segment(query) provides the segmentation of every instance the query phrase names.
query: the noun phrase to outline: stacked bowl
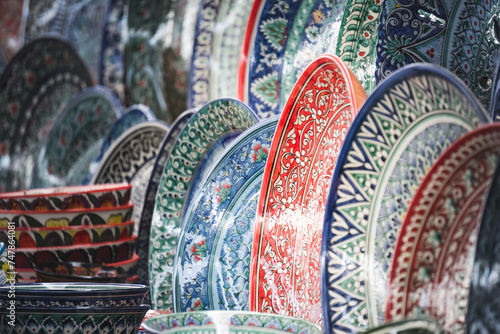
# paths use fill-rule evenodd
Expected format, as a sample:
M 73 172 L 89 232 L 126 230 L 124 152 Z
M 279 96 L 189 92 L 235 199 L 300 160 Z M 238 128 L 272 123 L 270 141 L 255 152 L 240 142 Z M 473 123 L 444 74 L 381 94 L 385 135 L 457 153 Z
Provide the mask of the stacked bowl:
M 134 222 L 130 221 L 133 207 L 130 202 L 131 184 L 109 184 L 101 185 L 39 189 L 0 194 L 0 240 L 15 249 L 15 268 L 18 274 L 17 278 L 20 283 L 30 283 L 36 280 L 35 269 L 45 273 L 44 278 L 49 281 L 52 273 L 59 274 L 61 270 L 66 274 L 74 273 L 70 268 L 85 268 L 104 265 L 125 273 L 127 282 L 134 282 L 134 268 L 138 259 L 134 252 L 137 237 L 133 235 Z M 92 269 L 88 272 L 100 271 Z M 54 267 L 58 270 L 48 270 Z
M 43 334 L 50 333 L 70 333 L 75 334 L 98 333 L 116 334 L 123 333 L 136 333 L 149 306 L 143 304 L 144 299 L 149 290 L 147 286 L 131 284 L 103 284 L 81 283 L 36 283 L 32 284 L 16 284 L 14 290 L 9 286 L 0 286 L 0 332 L 4 334 L 19 333 Z

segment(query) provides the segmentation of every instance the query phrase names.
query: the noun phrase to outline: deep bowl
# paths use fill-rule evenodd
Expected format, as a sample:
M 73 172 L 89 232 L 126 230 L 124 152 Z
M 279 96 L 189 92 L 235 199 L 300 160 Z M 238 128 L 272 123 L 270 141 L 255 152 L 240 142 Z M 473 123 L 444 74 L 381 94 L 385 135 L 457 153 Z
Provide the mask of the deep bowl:
M 7 307 L 13 299 L 16 306 L 16 314 L 19 307 L 42 307 L 47 308 L 70 307 L 104 307 L 108 308 L 119 307 L 137 307 L 143 304 L 144 299 L 149 291 L 149 287 L 144 285 L 132 284 L 110 283 L 106 284 L 92 283 L 34 283 L 30 284 L 15 284 L 15 298 L 9 298 L 10 289 L 10 285 L 0 286 L 0 307 Z
M 323 333 L 322 328 L 318 325 L 305 320 L 273 314 L 251 312 L 215 311 L 204 311 L 202 312 L 191 312 L 168 314 L 155 317 L 145 320 L 141 326 L 146 333 L 153 334 L 182 333 L 218 333 L 239 333 L 243 334 L 248 333 L 266 332 L 273 333 L 289 333 L 316 334 Z
M 125 283 L 128 274 L 121 268 L 114 268 L 103 265 L 77 262 L 50 262 L 52 263 L 39 264 L 35 265 L 35 270 L 39 282 L 82 282 L 105 283 Z
M 123 183 L 119 184 L 108 184 L 85 186 L 59 187 L 54 188 L 36 189 L 5 193 L 0 194 L 0 209 L 5 210 L 20 210 L 37 211 L 58 210 L 114 207 L 126 205 L 130 201 L 131 188 L 130 184 Z
M 89 244 L 66 246 L 51 247 L 29 248 L 19 248 L 15 250 L 15 262 L 16 268 L 32 268 L 32 263 L 41 264 L 51 262 L 83 262 L 101 264 L 125 261 L 132 258 L 135 247 L 137 236 L 118 241 L 93 244 Z
M 133 204 L 130 203 L 119 207 L 106 208 L 84 209 L 72 209 L 56 211 L 33 211 L 11 210 L 0 210 L 0 226 L 9 227 L 9 222 L 13 222 L 16 227 L 58 227 L 67 226 L 90 225 L 100 225 L 125 222 L 130 220 L 133 208 Z
M 123 240 L 131 237 L 134 229 L 134 221 L 129 221 L 123 223 L 99 225 L 82 225 L 78 226 L 46 227 L 35 228 L 27 227 L 16 227 L 14 232 L 16 248 L 27 248 L 50 247 L 90 244 Z M 0 242 L 8 243 L 8 227 L 0 227 Z
M 145 314 L 150 307 L 149 305 L 141 305 L 136 307 L 116 308 L 95 308 L 89 307 L 67 308 L 55 308 L 47 309 L 32 307 L 34 308 L 16 308 L 15 313 L 11 321 L 9 310 L 5 308 L 0 309 L 1 327 L 1 334 L 8 334 L 29 333 L 33 334 L 62 333 L 82 334 L 89 333 L 123 334 L 137 333 L 138 329 Z

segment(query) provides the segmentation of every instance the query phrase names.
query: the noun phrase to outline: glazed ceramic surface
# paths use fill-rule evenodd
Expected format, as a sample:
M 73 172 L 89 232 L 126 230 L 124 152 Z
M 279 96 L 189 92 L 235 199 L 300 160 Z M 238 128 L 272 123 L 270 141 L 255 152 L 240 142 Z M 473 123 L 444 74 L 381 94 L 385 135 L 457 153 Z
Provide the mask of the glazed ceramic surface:
M 435 163 L 416 193 L 400 232 L 394 252 L 394 256 L 390 273 L 390 293 L 387 299 L 386 320 L 399 320 L 421 314 L 438 319 L 447 333 L 464 333 L 469 287 L 474 259 L 474 254 L 483 203 L 488 191 L 500 154 L 500 125 L 496 124 L 478 129 L 462 137 L 447 150 Z
M 5 54 L 6 65 L 8 59 L 11 59 L 21 46 L 23 43 L 23 37 L 24 31 L 22 31 L 23 12 L 23 8 L 25 5 L 25 1 L 13 0 L 2 1 L 0 5 L 0 53 L 2 53 L 2 48 Z M 0 67 L 0 74 L 2 72 Z
M 357 332 L 383 323 L 385 315 L 387 276 L 397 236 L 408 207 L 419 185 L 429 169 L 443 151 L 460 136 L 488 119 L 485 111 L 464 85 L 447 71 L 430 65 L 407 66 L 380 85 L 364 105 L 347 136 L 334 172 L 327 206 L 322 249 L 322 274 L 323 312 L 325 319 L 325 327 L 329 331 Z
M 136 222 L 134 233 L 137 235 L 144 205 L 144 198 L 147 188 L 160 146 L 169 129 L 165 124 L 158 122 L 144 122 L 133 127 L 124 133 L 108 151 L 102 161 L 99 168 L 92 181 L 93 184 L 117 183 L 124 182 L 132 184 L 131 200 L 134 205 L 134 210 L 132 216 L 132 220 Z
M 398 0 L 384 1 L 379 30 L 379 39 L 377 49 L 377 68 L 376 72 L 377 82 L 387 77 L 391 73 L 407 64 L 419 62 L 427 62 L 441 65 L 455 73 L 472 91 L 479 99 L 485 108 L 489 108 L 495 62 L 495 55 L 499 50 L 500 40 L 498 15 L 500 11 L 500 4 L 495 0 L 475 0 L 471 1 L 459 0 L 418 2 Z
M 249 310 L 248 303 L 251 253 L 258 197 L 269 150 L 277 126 L 278 118 L 274 117 L 272 119 L 261 121 L 240 135 L 215 164 L 200 186 L 194 199 L 185 216 L 176 253 L 173 285 L 174 311 L 179 312 L 194 310 Z
M 150 244 L 149 273 L 151 284 L 153 309 L 172 309 L 172 286 L 173 262 L 182 220 L 186 210 L 189 206 L 194 192 L 199 188 L 201 182 L 208 172 L 213 164 L 224 151 L 227 146 L 242 132 L 258 122 L 258 118 L 246 105 L 236 100 L 228 99 L 220 99 L 212 102 L 200 109 L 189 121 L 178 136 L 164 169 L 157 193 L 155 208 L 153 213 Z
M 441 327 L 436 321 L 425 319 L 420 319 L 415 319 L 399 321 L 390 323 L 371 329 L 368 331 L 364 332 L 364 334 L 441 334 Z
M 498 322 L 500 310 L 498 306 L 497 299 L 492 297 L 497 295 L 500 287 L 498 277 L 496 274 L 499 261 L 498 252 L 499 243 L 498 242 L 500 235 L 497 222 L 499 218 L 500 208 L 498 204 L 499 199 L 500 177 L 499 166 L 497 170 L 492 178 L 492 182 L 484 206 L 481 218 L 477 242 L 475 248 L 474 263 L 472 269 L 468 303 L 466 313 L 466 333 L 479 333 L 483 334 L 496 332 L 499 326 Z
M 110 283 L 125 282 L 126 278 L 126 272 L 121 268 L 116 268 L 105 266 L 98 264 L 92 264 L 80 262 L 54 262 L 35 265 L 35 269 L 39 282 L 79 282 Z
M 135 248 L 136 236 L 122 240 L 93 244 L 64 246 L 52 247 L 30 248 L 17 248 L 15 260 L 16 268 L 31 268 L 33 264 L 40 264 L 52 262 L 72 262 L 72 261 L 96 264 L 108 263 L 124 261 L 131 259 Z
M 21 210 L 36 211 L 59 210 L 89 208 L 99 208 L 120 206 L 128 204 L 130 199 L 131 185 L 127 184 L 113 184 L 109 185 L 100 185 L 37 189 L 0 194 L 0 210 Z
M 279 74 L 279 89 L 280 105 L 284 106 L 288 98 L 295 83 L 305 68 L 316 58 L 324 53 L 335 53 L 337 46 L 337 41 L 341 27 L 340 25 L 345 8 L 347 0 L 336 1 L 328 0 L 318 0 L 316 1 L 302 1 L 301 5 L 294 20 L 284 53 L 283 58 L 282 70 Z
M 102 87 L 92 87 L 73 97 L 55 122 L 39 155 L 33 178 L 32 187 L 35 188 L 82 184 L 83 179 L 87 176 L 91 162 L 98 155 L 99 149 L 104 137 L 112 125 L 122 114 L 121 106 L 115 96 L 108 90 Z
M 8 228 L 9 222 L 14 222 L 16 226 L 33 227 L 49 227 L 64 226 L 87 225 L 103 225 L 107 223 L 120 223 L 130 220 L 133 207 L 131 204 L 118 207 L 90 209 L 76 209 L 60 211 L 0 211 L 0 226 Z
M 496 63 L 496 67 L 493 79 L 493 84 L 492 89 L 490 109 L 490 115 L 493 121 L 499 121 L 500 119 L 500 57 L 498 57 Z
M 248 101 L 249 106 L 258 113 L 260 117 L 264 118 L 281 112 L 279 101 L 279 76 L 282 66 L 282 59 L 286 46 L 290 30 L 302 0 L 287 2 L 272 0 L 260 0 L 254 2 L 246 33 L 242 58 L 245 63 L 240 66 L 246 67 L 243 74 L 240 71 L 240 85 L 245 87 L 239 90 L 239 98 L 244 101 Z
M 26 24 L 25 27 L 24 36 L 25 42 L 30 42 L 41 36 L 54 35 L 59 34 L 64 23 L 65 12 L 64 10 L 65 0 L 56 1 L 48 0 L 41 0 L 39 1 L 31 1 L 27 2 Z
M 14 325 L 9 324 L 8 310 L 5 308 L 0 309 L 0 316 L 2 329 L 2 333 L 8 334 L 29 333 L 37 334 L 54 333 L 61 333 L 84 334 L 90 333 L 103 334 L 107 334 L 136 333 L 146 312 L 150 308 L 148 304 L 139 306 L 126 308 L 110 308 L 106 307 L 100 308 L 76 308 L 71 309 L 63 308 L 49 310 L 41 308 L 16 308 L 16 314 Z
M 184 333 L 246 333 L 290 333 L 317 334 L 322 333 L 322 329 L 318 325 L 302 320 L 284 316 L 246 312 L 214 311 L 207 312 L 192 312 L 163 315 L 146 320 L 143 325 L 144 330 L 149 334 Z
M 144 204 L 139 224 L 140 228 L 138 233 L 137 254 L 141 260 L 137 269 L 137 273 L 139 277 L 139 283 L 145 284 L 149 284 L 149 256 L 151 229 L 151 223 L 154 209 L 157 190 L 167 161 L 171 153 L 177 138 L 189 120 L 195 112 L 195 110 L 188 110 L 179 116 L 175 122 L 171 125 L 170 130 L 163 140 L 158 151 L 156 160 L 153 168 L 151 174 L 144 197 Z
M 321 323 L 321 315 L 319 269 L 319 254 L 321 242 L 322 226 L 317 223 L 322 221 L 332 172 L 344 138 L 366 96 L 360 84 L 337 56 L 323 55 L 308 66 L 295 86 L 283 112 L 271 146 L 260 193 L 251 262 L 250 310 L 294 316 Z

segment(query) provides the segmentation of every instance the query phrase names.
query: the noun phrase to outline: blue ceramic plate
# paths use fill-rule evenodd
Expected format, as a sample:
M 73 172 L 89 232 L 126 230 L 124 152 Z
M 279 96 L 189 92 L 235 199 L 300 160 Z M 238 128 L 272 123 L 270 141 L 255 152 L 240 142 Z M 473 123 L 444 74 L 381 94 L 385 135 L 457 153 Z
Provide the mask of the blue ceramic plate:
M 172 310 L 172 286 L 173 264 L 177 242 L 185 213 L 191 202 L 193 195 L 200 186 L 203 179 L 212 167 L 214 163 L 235 138 L 247 129 L 258 122 L 258 118 L 253 111 L 240 101 L 229 99 L 220 99 L 209 103 L 200 109 L 189 121 L 179 135 L 166 162 L 162 177 L 158 187 L 152 221 L 150 245 L 149 271 L 153 309 L 161 309 Z
M 145 284 L 149 284 L 148 268 L 149 264 L 149 250 L 150 244 L 151 222 L 154 209 L 156 195 L 158 188 L 166 162 L 171 152 L 175 142 L 180 133 L 189 120 L 197 110 L 189 110 L 181 114 L 171 126 L 170 130 L 162 142 L 158 151 L 157 156 L 144 197 L 144 203 L 142 213 L 140 217 L 138 239 L 136 252 L 140 260 L 137 267 L 138 283 Z
M 402 69 L 383 82 L 364 104 L 346 137 L 335 168 L 327 204 L 323 234 L 321 263 L 324 325 L 327 332 L 337 331 L 354 332 L 365 330 L 383 323 L 385 315 L 387 277 L 397 236 L 408 207 L 419 185 L 434 162 L 444 150 L 463 134 L 480 124 L 490 122 L 487 113 L 460 80 L 446 70 L 430 65 L 414 65 Z
M 496 54 L 500 48 L 500 40 L 498 14 L 498 0 L 480 0 L 416 1 L 388 0 L 383 2 L 383 10 L 378 31 L 379 37 L 377 48 L 377 61 L 376 78 L 378 82 L 396 70 L 408 64 L 426 62 L 441 65 L 457 75 L 471 90 L 478 98 L 485 108 L 489 108 Z
M 182 223 L 182 230 L 176 253 L 174 277 L 174 312 L 182 312 L 192 310 L 248 310 L 250 262 L 254 230 L 254 223 L 263 175 L 271 142 L 280 116 L 275 117 L 258 123 L 240 135 L 215 164 L 201 185 Z
M 88 174 L 90 164 L 98 154 L 104 137 L 116 120 L 122 116 L 122 110 L 119 102 L 111 91 L 101 86 L 90 88 L 81 92 L 70 100 L 63 111 L 56 120 L 38 156 L 37 164 L 34 169 L 32 187 L 39 188 L 74 185 L 80 185 Z

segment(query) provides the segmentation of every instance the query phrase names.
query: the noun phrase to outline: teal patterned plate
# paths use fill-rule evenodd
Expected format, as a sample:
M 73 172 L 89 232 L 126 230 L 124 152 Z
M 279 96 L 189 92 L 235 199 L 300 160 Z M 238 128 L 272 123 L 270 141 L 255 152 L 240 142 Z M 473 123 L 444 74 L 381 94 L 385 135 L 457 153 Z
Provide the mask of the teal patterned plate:
M 201 182 L 215 162 L 225 149 L 237 136 L 250 127 L 258 122 L 258 118 L 254 112 L 241 102 L 233 99 L 220 99 L 212 102 L 201 108 L 189 121 L 179 135 L 164 168 L 163 175 L 158 188 L 152 222 L 150 245 L 149 271 L 153 309 L 161 309 L 172 310 L 172 281 L 174 256 L 184 215 L 192 200 L 193 194 L 200 186 Z
M 279 117 L 275 117 L 260 122 L 240 135 L 218 160 L 202 183 L 182 223 L 182 229 L 176 253 L 173 284 L 174 310 L 178 312 L 197 310 L 248 310 L 250 262 L 257 205 L 265 166 L 271 142 L 274 135 Z
M 32 185 L 33 188 L 42 188 L 59 186 L 80 185 L 87 176 L 90 164 L 97 155 L 104 137 L 112 125 L 122 114 L 121 106 L 113 93 L 104 87 L 94 87 L 86 90 L 77 95 L 69 101 L 64 110 L 55 121 L 53 126 L 39 154 L 37 164 L 34 169 Z

